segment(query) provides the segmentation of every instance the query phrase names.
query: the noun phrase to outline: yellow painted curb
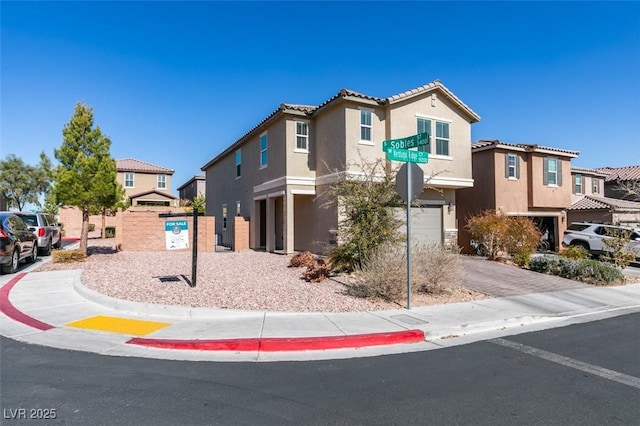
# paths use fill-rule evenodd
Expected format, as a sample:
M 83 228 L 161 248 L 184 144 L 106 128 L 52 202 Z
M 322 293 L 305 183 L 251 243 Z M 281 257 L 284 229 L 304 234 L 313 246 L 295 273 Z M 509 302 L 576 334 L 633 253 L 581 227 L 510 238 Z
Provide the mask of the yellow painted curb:
M 118 317 L 100 316 L 95 316 L 65 324 L 66 326 L 70 327 L 126 334 L 140 336 L 144 336 L 170 325 L 169 323 L 131 319 Z

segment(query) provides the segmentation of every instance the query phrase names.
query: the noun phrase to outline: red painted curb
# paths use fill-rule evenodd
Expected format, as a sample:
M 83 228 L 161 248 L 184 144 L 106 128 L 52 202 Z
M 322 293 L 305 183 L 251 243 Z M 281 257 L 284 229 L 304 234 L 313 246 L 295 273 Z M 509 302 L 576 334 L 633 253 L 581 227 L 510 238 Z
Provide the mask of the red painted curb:
M 21 279 L 28 274 L 23 272 L 17 275 L 7 282 L 0 290 L 0 311 L 12 319 L 23 324 L 40 330 L 45 331 L 55 328 L 54 326 L 40 321 L 32 317 L 25 314 L 14 306 L 9 299 L 9 294 L 12 289 L 18 282 Z
M 82 238 L 74 237 L 62 237 L 61 241 L 62 240 L 64 242 L 74 242 L 82 240 L 80 239 Z
M 351 348 L 351 349 L 372 346 L 415 343 L 424 342 L 425 338 L 424 332 L 420 330 L 409 330 L 398 332 L 375 333 L 345 336 L 309 337 L 297 338 L 258 338 L 219 340 L 187 340 L 169 339 L 131 338 L 127 343 L 141 346 L 168 349 L 178 349 L 212 351 L 262 351 L 266 352 L 320 350 Z

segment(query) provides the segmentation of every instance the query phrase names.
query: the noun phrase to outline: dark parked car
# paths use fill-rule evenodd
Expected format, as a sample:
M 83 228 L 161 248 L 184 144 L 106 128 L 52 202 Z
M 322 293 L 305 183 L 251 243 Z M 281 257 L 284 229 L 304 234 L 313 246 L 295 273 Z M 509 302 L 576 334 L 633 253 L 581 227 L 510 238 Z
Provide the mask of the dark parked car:
M 35 232 L 38 238 L 38 245 L 41 255 L 49 255 L 52 248 L 61 248 L 61 228 L 52 214 L 41 212 L 14 212 L 31 228 L 35 228 Z
M 38 252 L 37 237 L 34 232 L 34 228 L 30 229 L 20 217 L 11 212 L 0 212 L 0 268 L 3 273 L 14 273 L 17 269 L 20 261 L 26 260 L 27 262 L 32 263 L 36 261 L 38 256 Z

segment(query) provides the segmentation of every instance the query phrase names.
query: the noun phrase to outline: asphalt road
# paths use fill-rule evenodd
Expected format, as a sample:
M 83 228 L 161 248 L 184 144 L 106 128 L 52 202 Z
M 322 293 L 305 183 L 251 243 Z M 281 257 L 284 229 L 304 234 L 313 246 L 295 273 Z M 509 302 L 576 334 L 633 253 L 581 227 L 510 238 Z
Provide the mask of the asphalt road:
M 636 425 L 640 424 L 640 313 L 604 320 L 425 352 L 367 358 L 330 361 L 263 363 L 223 363 L 189 362 L 112 357 L 28 345 L 1 338 L 0 401 L 3 424 L 45 423 L 33 417 L 54 416 L 49 422 L 69 424 L 238 425 L 383 425 Z

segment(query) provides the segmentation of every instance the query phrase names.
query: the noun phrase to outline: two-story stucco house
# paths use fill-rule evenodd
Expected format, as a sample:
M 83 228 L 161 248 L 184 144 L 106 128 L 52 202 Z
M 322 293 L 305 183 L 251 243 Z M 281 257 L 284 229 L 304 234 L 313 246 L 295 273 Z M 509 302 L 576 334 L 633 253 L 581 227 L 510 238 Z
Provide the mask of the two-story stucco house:
M 566 209 L 571 206 L 571 159 L 579 156 L 577 151 L 539 146 L 534 144 L 517 144 L 505 143 L 498 140 L 481 140 L 472 144 L 474 188 L 460 189 L 457 194 L 458 202 L 459 244 L 464 251 L 469 251 L 470 236 L 465 227 L 468 218 L 485 210 L 494 210 L 509 215 L 530 217 L 541 230 L 548 229 L 551 247 L 557 249 L 567 225 Z
M 180 200 L 188 200 L 193 201 L 194 198 L 200 195 L 204 196 L 206 192 L 206 178 L 204 173 L 201 173 L 194 176 L 183 184 L 177 188 L 179 195 Z
M 116 160 L 117 178 L 117 182 L 123 186 L 127 199 L 131 201 L 131 206 L 171 206 L 176 207 L 178 198 L 171 193 L 171 180 L 174 170 L 155 165 L 150 163 L 130 158 Z
M 617 184 L 607 188 L 607 182 L 617 182 L 617 174 L 609 173 L 613 168 L 591 169 L 572 166 L 571 170 L 572 180 L 572 205 L 567 210 L 568 223 L 579 222 L 609 223 L 636 226 L 640 226 L 640 202 L 611 197 L 611 195 L 625 195 L 616 190 Z
M 324 194 L 341 174 L 359 172 L 354 164 L 386 157 L 382 147 L 382 141 L 428 132 L 431 136 L 429 145 L 421 148 L 429 152 L 429 163 L 421 165 L 426 177 L 436 175 L 428 184 L 440 191 L 424 190 L 420 196 L 429 237 L 440 243 L 456 239 L 457 227 L 455 217 L 456 189 L 472 186 L 470 137 L 472 123 L 479 121 L 479 116 L 437 80 L 417 88 L 385 99 L 343 89 L 320 105 L 283 104 L 254 127 L 202 167 L 206 175 L 207 214 L 216 216 L 216 231 L 227 245 L 233 236 L 233 216 L 240 215 L 250 220 L 250 248 L 289 253 L 300 250 L 323 251 L 336 242 L 335 232 L 339 220 L 337 208 L 322 208 Z M 401 165 L 393 161 L 393 167 Z

